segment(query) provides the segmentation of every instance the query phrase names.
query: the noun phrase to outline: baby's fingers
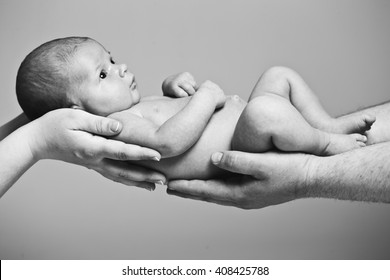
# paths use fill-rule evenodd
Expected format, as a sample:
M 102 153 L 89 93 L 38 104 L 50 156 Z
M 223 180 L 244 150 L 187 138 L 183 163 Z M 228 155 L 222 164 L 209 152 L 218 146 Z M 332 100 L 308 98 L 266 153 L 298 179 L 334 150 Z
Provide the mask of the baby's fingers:
M 192 84 L 188 83 L 181 83 L 183 84 L 179 84 L 179 87 L 184 90 L 187 94 L 191 96 L 191 95 L 195 94 L 196 90 L 194 86 Z
M 189 94 L 182 88 L 178 86 L 174 88 L 173 96 L 181 98 L 183 97 L 187 97 Z

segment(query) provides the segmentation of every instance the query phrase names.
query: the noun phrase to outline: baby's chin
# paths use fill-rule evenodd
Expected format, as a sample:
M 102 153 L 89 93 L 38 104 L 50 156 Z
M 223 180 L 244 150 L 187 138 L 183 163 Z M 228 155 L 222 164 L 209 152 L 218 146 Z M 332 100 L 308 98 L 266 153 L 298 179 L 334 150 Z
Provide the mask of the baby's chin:
M 134 105 L 140 102 L 140 95 L 137 89 L 133 89 L 135 90 L 131 90 L 132 100 L 133 105 Z

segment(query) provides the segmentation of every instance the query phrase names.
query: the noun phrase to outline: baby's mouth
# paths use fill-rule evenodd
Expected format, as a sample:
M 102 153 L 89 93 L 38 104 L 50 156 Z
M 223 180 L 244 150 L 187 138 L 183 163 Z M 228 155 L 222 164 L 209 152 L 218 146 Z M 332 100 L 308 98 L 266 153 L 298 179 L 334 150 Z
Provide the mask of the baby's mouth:
M 137 86 L 137 84 L 135 78 L 133 78 L 131 83 L 129 87 L 131 90 L 135 90 Z

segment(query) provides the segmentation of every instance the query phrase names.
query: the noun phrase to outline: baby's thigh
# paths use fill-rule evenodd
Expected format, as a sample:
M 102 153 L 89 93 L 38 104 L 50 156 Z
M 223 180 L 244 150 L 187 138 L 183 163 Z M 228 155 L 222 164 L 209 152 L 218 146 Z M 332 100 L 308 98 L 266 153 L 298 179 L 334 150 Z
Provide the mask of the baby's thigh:
M 233 135 L 232 146 L 232 150 L 239 150 L 249 152 L 264 152 L 273 148 L 272 139 L 278 124 L 281 120 L 279 118 L 282 103 L 286 101 L 281 97 L 275 96 L 258 96 L 250 101 L 242 113 L 238 121 Z

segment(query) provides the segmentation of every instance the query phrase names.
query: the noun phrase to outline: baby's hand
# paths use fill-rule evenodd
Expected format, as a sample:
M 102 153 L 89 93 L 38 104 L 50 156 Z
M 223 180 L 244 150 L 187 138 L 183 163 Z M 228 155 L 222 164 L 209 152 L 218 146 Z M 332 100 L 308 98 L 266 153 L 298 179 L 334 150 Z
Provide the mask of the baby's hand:
M 215 83 L 211 81 L 207 80 L 205 82 L 201 84 L 198 91 L 204 91 L 209 94 L 213 96 L 216 103 L 216 108 L 220 108 L 223 107 L 226 101 L 226 96 L 221 88 Z
M 190 96 L 194 94 L 198 88 L 197 84 L 194 78 L 191 74 L 187 72 L 182 73 L 170 76 L 164 80 L 163 85 L 162 83 L 162 88 L 164 95 L 172 97 L 185 97 Z

